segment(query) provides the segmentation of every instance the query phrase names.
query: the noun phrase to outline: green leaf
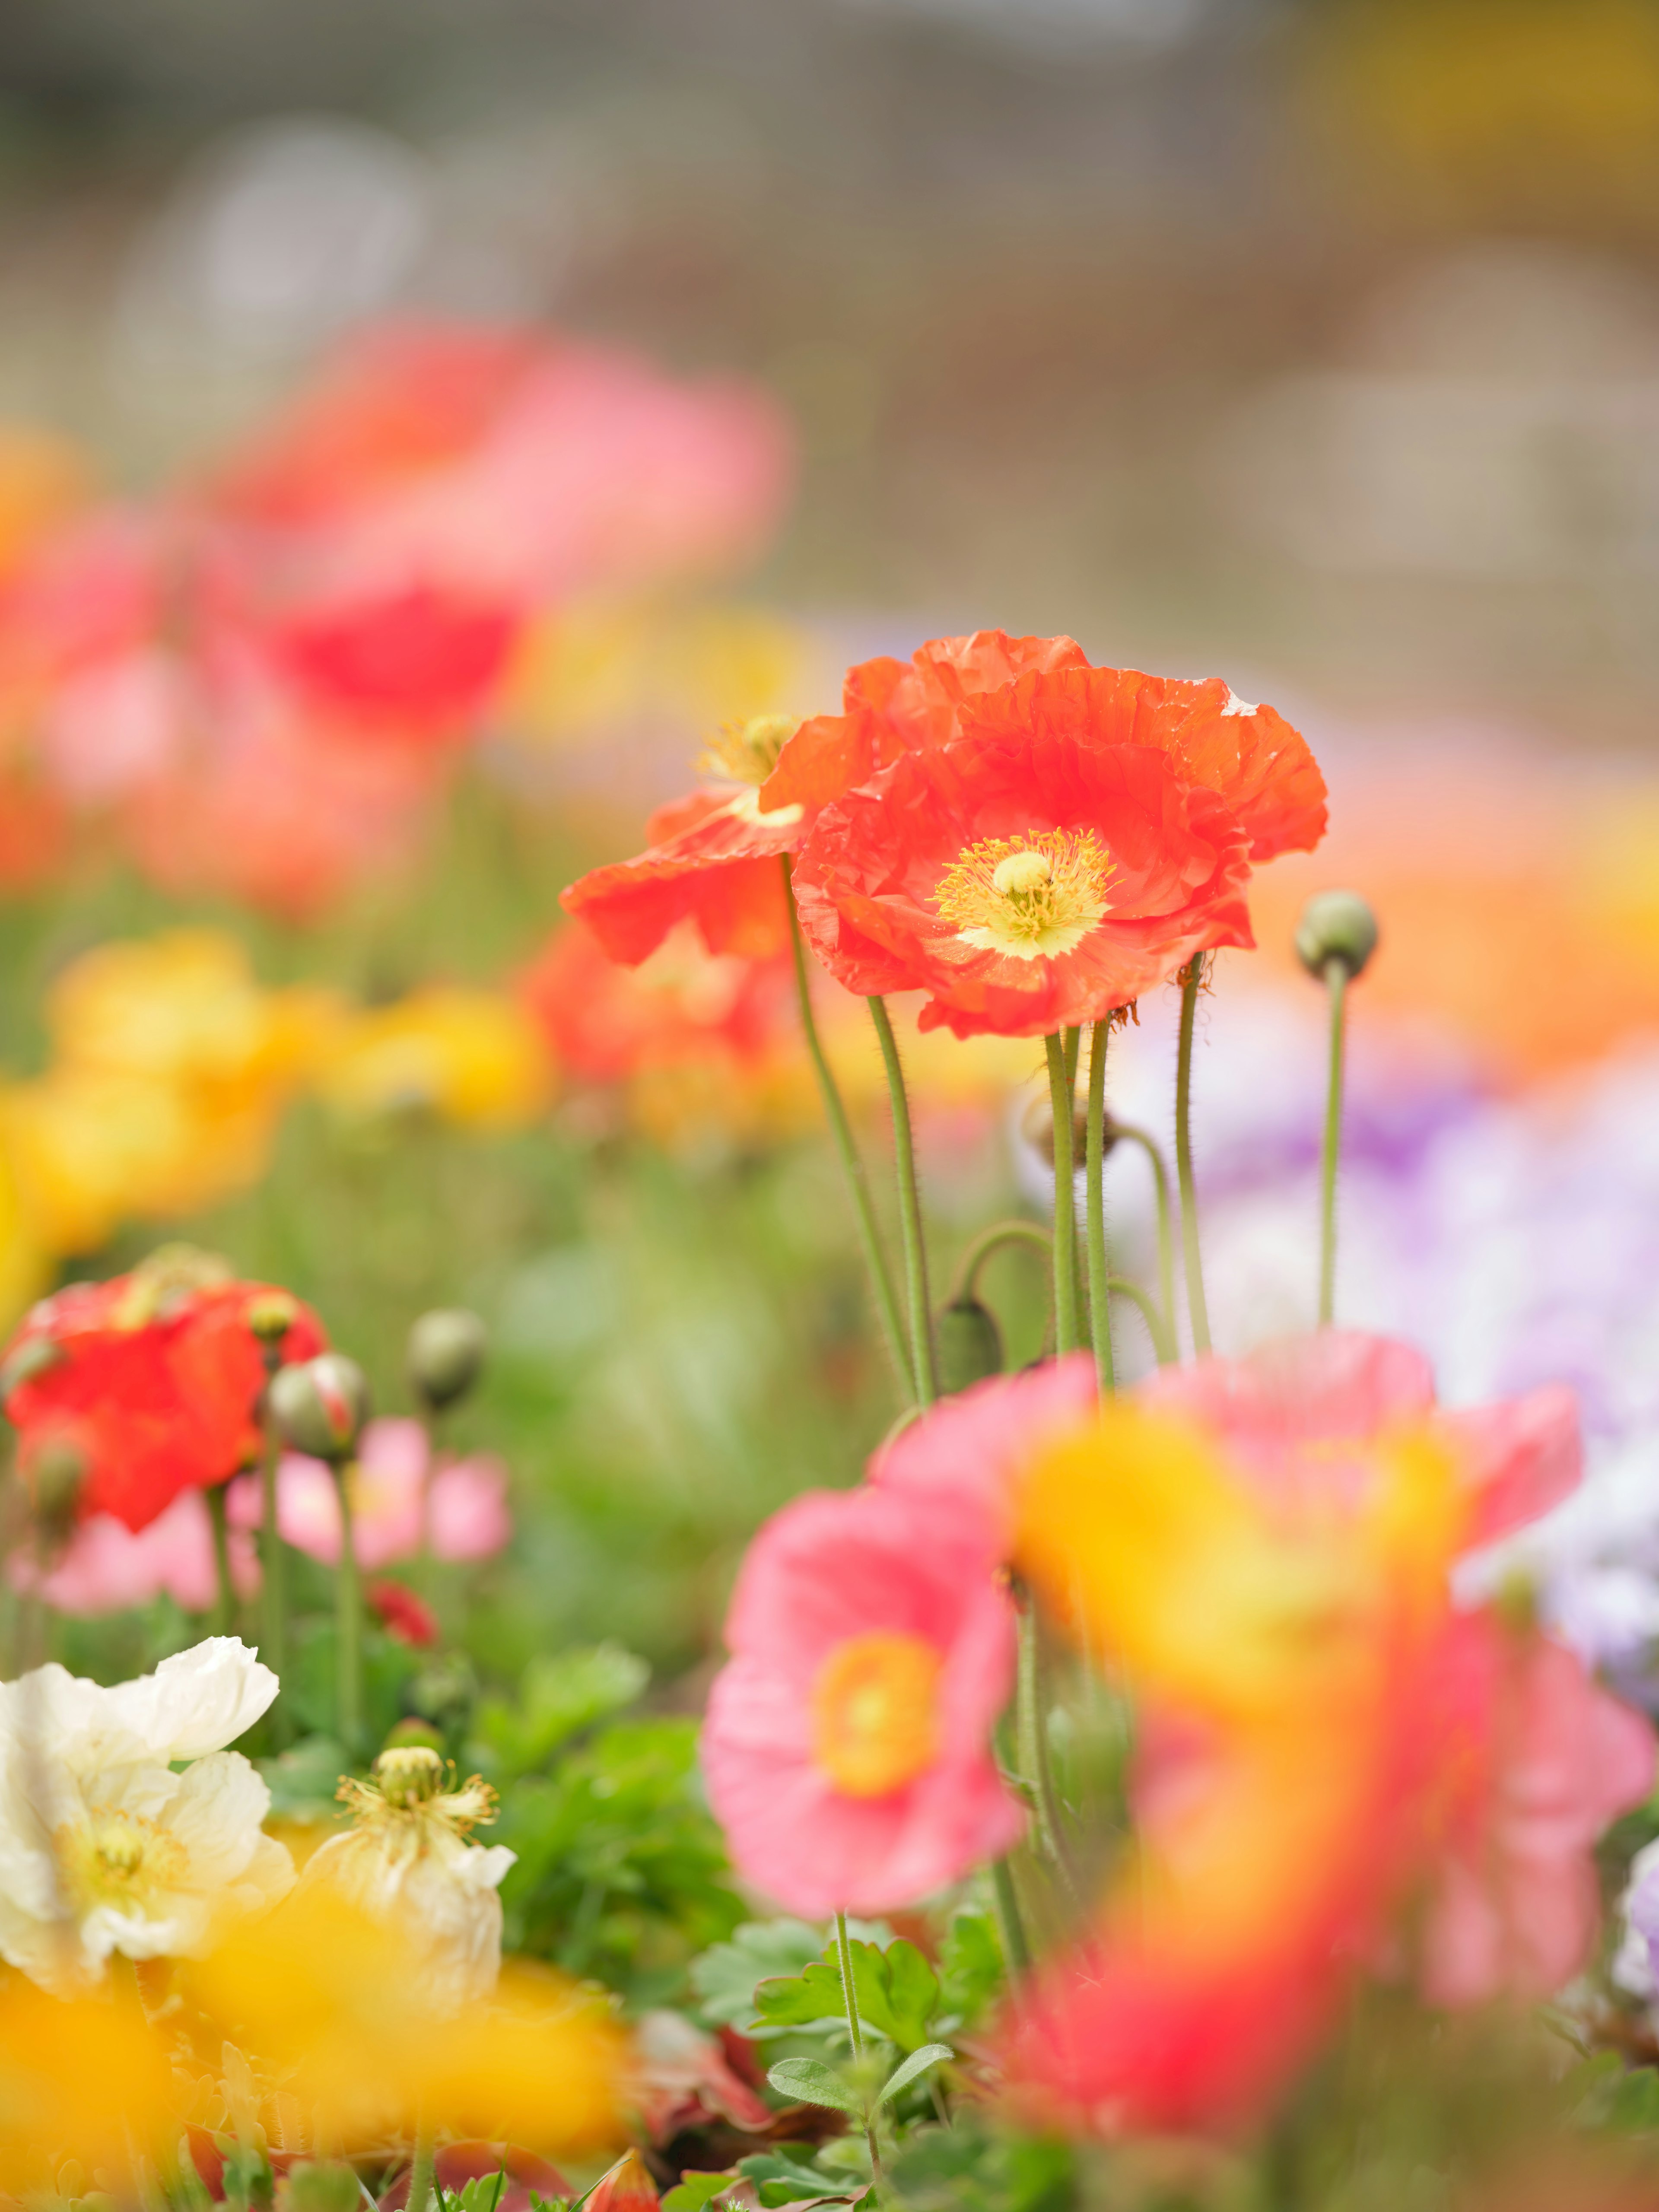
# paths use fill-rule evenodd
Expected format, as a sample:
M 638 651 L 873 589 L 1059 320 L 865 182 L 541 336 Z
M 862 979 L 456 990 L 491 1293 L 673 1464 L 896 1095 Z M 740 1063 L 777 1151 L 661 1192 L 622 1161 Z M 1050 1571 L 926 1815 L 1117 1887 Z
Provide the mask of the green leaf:
M 929 2026 L 939 2008 L 940 1992 L 939 1979 L 917 1947 L 902 1938 L 890 1944 L 880 1960 L 880 1973 L 872 1978 L 877 1983 L 878 2002 L 866 2009 L 866 2016 L 875 2028 L 905 2051 L 916 2050 L 927 2041 Z M 855 1956 L 854 1982 L 862 2003 L 865 1988 Z M 857 1949 L 872 1953 L 873 1946 L 859 1946 Z
M 683 2172 L 679 2182 L 661 2197 L 662 2212 L 702 2212 L 702 2208 L 729 2185 L 734 2176 L 735 2168 L 717 2172 L 688 2170 Z
M 1631 2069 L 1613 2087 L 1607 2108 L 1604 2124 L 1622 2133 L 1649 2134 L 1659 2131 L 1659 2075 L 1651 2066 Z
M 954 2056 L 950 2045 L 940 2044 L 926 2044 L 912 2052 L 891 2075 L 878 2094 L 877 2101 L 879 2106 L 887 2103 L 931 2067 Z
M 728 1942 L 712 1946 L 691 1962 L 689 1977 L 703 2020 L 710 2025 L 749 2027 L 756 2017 L 757 1985 L 774 1978 L 793 1978 L 819 1956 L 820 1932 L 804 1922 L 787 1917 L 771 1921 L 746 1923 L 736 1929 Z
M 787 2098 L 838 2111 L 860 2119 L 864 2117 L 863 2103 L 839 2074 L 826 2064 L 812 2059 L 799 2058 L 781 2061 L 769 2070 L 768 2081 L 775 2090 Z
M 766 2027 L 775 2029 L 844 2018 L 844 1996 L 839 1968 L 827 1960 L 815 1958 L 799 1974 L 785 1978 L 770 1978 L 762 1981 L 753 1990 L 754 2008 Z M 860 1990 L 860 1978 L 855 1963 L 854 1991 Z
M 854 1992 L 862 2024 L 907 2051 L 923 2044 L 939 2005 L 940 1984 L 921 1953 L 909 1942 L 897 1938 L 883 1949 L 872 1942 L 850 1941 Z M 769 2028 L 778 2029 L 844 2018 L 845 2006 L 837 1947 L 833 1943 L 798 1976 L 763 1982 L 755 1990 L 756 2010 Z
M 650 1675 L 647 1662 L 612 1641 L 534 1656 L 524 1669 L 515 1705 L 497 1698 L 484 1701 L 477 1717 L 478 1733 L 509 1777 L 541 1768 L 556 1751 L 583 1729 L 635 1700 Z
M 993 1918 L 988 1914 L 970 1910 L 957 1912 L 941 1948 L 939 1967 L 943 2009 L 961 2027 L 971 2027 L 1001 1994 L 1006 1979 L 1000 1938 Z
M 842 2181 L 783 2153 L 755 2154 L 738 2160 L 736 2172 L 754 2184 L 763 2206 L 773 2207 L 790 2203 L 804 2204 L 847 2201 L 853 2193 Z

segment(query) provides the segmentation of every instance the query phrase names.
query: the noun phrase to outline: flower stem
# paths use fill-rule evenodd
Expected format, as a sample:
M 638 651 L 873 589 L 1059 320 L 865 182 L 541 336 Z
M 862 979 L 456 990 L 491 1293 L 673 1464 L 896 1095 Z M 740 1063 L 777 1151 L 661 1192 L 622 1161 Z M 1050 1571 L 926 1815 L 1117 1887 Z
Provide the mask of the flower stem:
M 1322 1150 L 1321 1213 L 1321 1265 L 1318 1317 L 1320 1326 L 1329 1325 L 1334 1319 L 1336 1226 L 1336 1189 L 1342 1121 L 1346 1034 L 1346 1005 L 1349 969 L 1344 959 L 1332 958 L 1325 963 L 1324 976 L 1329 994 L 1330 1031 L 1328 1087 Z
M 281 1443 L 275 1421 L 267 1410 L 264 1417 L 261 1448 L 262 1521 L 260 1547 L 262 1577 L 262 1659 L 281 1680 L 285 1667 L 287 1628 L 287 1561 L 279 1528 L 278 1499 Z
M 1105 1018 L 1092 1024 L 1085 1140 L 1085 1170 L 1087 1266 L 1091 1326 L 1098 1388 L 1105 1394 L 1115 1388 L 1111 1337 L 1103 1199 L 1104 1085 L 1110 1021 Z
M 422 2112 L 417 2118 L 406 2212 L 427 2212 L 431 2199 L 434 2165 L 434 2130 Z
M 1159 1297 L 1163 1311 L 1172 1326 L 1175 1314 L 1175 1293 L 1172 1215 L 1168 1168 L 1160 1147 L 1146 1130 L 1114 1120 L 1113 1131 L 1115 1138 L 1133 1142 L 1144 1149 L 1152 1170 L 1156 1195 L 1158 1248 Z
M 1061 1824 L 1059 1800 L 1053 1777 L 1047 1726 L 1047 1702 L 1040 1622 L 1029 1594 L 1016 1589 L 1018 1637 L 1015 1726 L 1018 1761 L 1021 1778 L 1031 1786 L 1039 1846 L 1062 1880 L 1074 1903 L 1077 1896 L 1075 1876 Z
M 222 1483 L 206 1486 L 204 1496 L 211 1531 L 216 1573 L 216 1599 L 212 1619 L 213 1634 L 223 1636 L 231 1633 L 235 1622 L 236 1596 L 232 1570 L 228 1524 L 227 1486 Z
M 908 1103 L 896 1042 L 884 1002 L 878 995 L 868 1000 L 885 1067 L 890 1101 L 908 1297 L 916 1401 L 924 1410 L 934 1404 L 939 1394 L 927 1276 L 927 1256 Z
M 1006 1973 L 1010 1984 L 1030 1971 L 1031 1960 L 1009 1859 L 1005 1855 L 993 1861 L 990 1870 L 997 1921 Z
M 880 1239 L 866 1179 L 843 1103 L 821 1039 L 811 1000 L 805 951 L 790 883 L 790 856 L 782 858 L 800 1018 L 809 1054 L 812 1061 L 823 1108 L 854 1206 L 868 1277 L 887 1347 L 902 1388 L 908 1392 L 912 1387 L 911 1364 L 893 1280 Z
M 864 2045 L 854 1985 L 852 1956 L 845 1913 L 838 1911 L 836 1916 L 836 1939 L 845 2013 L 854 2063 L 863 2060 Z M 866 2106 L 866 2130 L 873 2179 L 879 2188 L 883 2179 L 876 2130 L 876 2117 L 873 2110 Z
M 980 1267 L 998 1249 L 1007 1243 L 1027 1243 L 1039 1249 L 1047 1260 L 1051 1260 L 1053 1243 L 1051 1232 L 1036 1223 L 1012 1219 L 992 1224 L 972 1240 L 958 1263 L 950 1295 L 951 1304 L 974 1297 Z
M 1128 1297 L 1143 1316 L 1158 1365 L 1174 1364 L 1177 1356 L 1172 1322 L 1161 1313 L 1155 1301 L 1139 1285 L 1128 1279 L 1115 1275 L 1107 1277 L 1105 1287 L 1108 1293 Z
M 1203 978 L 1205 955 L 1200 951 L 1181 971 L 1182 991 L 1176 1105 L 1176 1161 L 1181 1197 L 1184 1269 L 1194 1352 L 1203 1357 L 1212 1347 L 1202 1272 L 1190 1131 L 1190 1093 L 1196 1002 Z
M 351 1462 L 335 1462 L 332 1470 L 339 1507 L 341 1547 L 336 1581 L 337 1617 L 337 1729 L 347 1753 L 355 1756 L 359 1750 L 362 1725 L 361 1592 L 354 1535 L 350 1494 Z
M 1066 1045 L 1058 1031 L 1045 1039 L 1050 1086 L 1054 1140 L 1054 1292 L 1056 1350 L 1061 1356 L 1079 1349 L 1080 1336 L 1075 1254 L 1076 1233 L 1072 1087 L 1068 1077 Z

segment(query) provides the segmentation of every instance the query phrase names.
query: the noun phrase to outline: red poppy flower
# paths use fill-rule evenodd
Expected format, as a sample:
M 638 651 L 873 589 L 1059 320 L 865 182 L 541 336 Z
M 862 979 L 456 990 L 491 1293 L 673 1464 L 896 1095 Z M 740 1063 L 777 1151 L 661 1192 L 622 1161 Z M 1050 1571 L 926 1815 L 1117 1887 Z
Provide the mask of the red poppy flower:
M 807 825 L 806 809 L 793 802 L 763 811 L 758 789 L 795 724 L 791 717 L 762 716 L 725 733 L 702 765 L 729 773 L 735 781 L 702 788 L 658 810 L 647 823 L 647 849 L 631 860 L 593 870 L 561 894 L 565 909 L 587 924 L 611 959 L 635 966 L 654 951 L 677 923 L 692 919 L 710 952 L 763 959 L 787 948 L 790 926 L 778 858 L 797 849 Z
M 682 925 L 643 965 L 629 971 L 613 964 L 586 930 L 565 928 L 558 932 L 518 979 L 519 994 L 546 1036 L 561 1073 L 570 1083 L 604 1085 L 624 1081 L 640 1071 L 716 1057 L 754 1064 L 798 1035 L 793 981 L 787 959 L 750 960 L 708 954 L 690 927 Z
M 428 1606 L 406 1584 L 389 1577 L 370 1582 L 364 1595 L 384 1626 L 393 1638 L 408 1645 L 421 1648 L 434 1647 L 440 1640 L 440 1625 Z
M 921 1025 L 1024 1036 L 1099 1018 L 1163 981 L 1203 949 L 1253 944 L 1245 896 L 1253 861 L 1317 842 L 1325 827 L 1324 784 L 1304 741 L 1267 709 L 1245 709 L 1221 684 L 1176 683 L 1070 663 L 944 699 L 936 664 L 914 685 L 938 710 L 924 740 L 818 812 L 796 862 L 795 882 L 804 932 L 839 981 L 861 995 L 921 988 L 933 994 Z M 950 642 L 954 681 L 966 659 L 981 670 L 989 650 L 983 639 Z M 1000 659 L 1016 649 L 998 637 Z
M 217 1485 L 253 1460 L 260 1444 L 256 1408 L 265 1378 L 264 1355 L 248 1319 L 256 1301 L 288 1296 L 267 1285 L 206 1275 L 198 1260 L 182 1266 L 173 1255 L 162 1255 L 131 1275 L 69 1287 L 34 1308 L 9 1346 L 0 1376 L 6 1413 L 20 1431 L 19 1464 L 27 1480 L 44 1446 L 61 1440 L 78 1449 L 86 1463 L 76 1503 L 79 1516 L 108 1512 L 136 1532 L 149 1525 L 185 1488 Z M 326 1336 L 314 1313 L 291 1300 L 293 1316 L 277 1346 L 283 1360 L 307 1359 L 325 1347 Z

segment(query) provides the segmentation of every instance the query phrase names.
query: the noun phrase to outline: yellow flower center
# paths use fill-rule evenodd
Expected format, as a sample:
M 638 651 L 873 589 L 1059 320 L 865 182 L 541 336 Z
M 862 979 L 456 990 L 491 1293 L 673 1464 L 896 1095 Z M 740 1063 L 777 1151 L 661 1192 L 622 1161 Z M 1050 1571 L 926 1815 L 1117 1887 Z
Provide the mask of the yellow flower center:
M 1010 840 L 985 839 L 966 848 L 935 887 L 934 902 L 941 915 L 957 924 L 957 939 L 967 945 L 1024 960 L 1057 956 L 1073 950 L 1098 924 L 1107 910 L 1106 888 L 1115 871 L 1093 831 L 1053 830 Z
M 71 1893 L 82 1905 L 106 1905 L 130 1911 L 145 1905 L 158 1894 L 180 1887 L 189 1873 L 186 1854 L 179 1839 L 153 1821 L 131 1813 L 94 1808 L 85 1821 L 59 1828 L 53 1836 L 59 1863 Z
M 922 1638 L 902 1632 L 875 1632 L 850 1638 L 832 1650 L 819 1669 L 811 1693 L 815 1759 L 840 1791 L 855 1797 L 878 1797 L 897 1790 L 930 1765 L 936 1755 L 938 1686 L 942 1662 L 939 1650 Z

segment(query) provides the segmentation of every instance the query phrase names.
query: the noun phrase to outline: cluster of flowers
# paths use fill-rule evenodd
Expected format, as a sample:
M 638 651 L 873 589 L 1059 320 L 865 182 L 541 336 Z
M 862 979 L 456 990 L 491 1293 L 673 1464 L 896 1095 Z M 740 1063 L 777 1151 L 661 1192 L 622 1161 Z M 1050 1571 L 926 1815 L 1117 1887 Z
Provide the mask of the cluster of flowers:
M 456 751 L 500 708 L 534 626 L 580 592 L 638 590 L 741 561 L 766 540 L 788 479 L 788 441 L 775 409 L 747 386 L 678 385 L 628 354 L 515 329 L 412 323 L 359 333 L 287 409 L 206 475 L 146 503 L 72 504 L 63 479 L 29 444 L 9 448 L 19 482 L 0 569 L 0 781 L 6 823 L 0 880 L 35 881 L 59 863 L 74 835 L 105 836 L 167 890 L 224 892 L 292 915 L 307 912 L 407 848 Z

